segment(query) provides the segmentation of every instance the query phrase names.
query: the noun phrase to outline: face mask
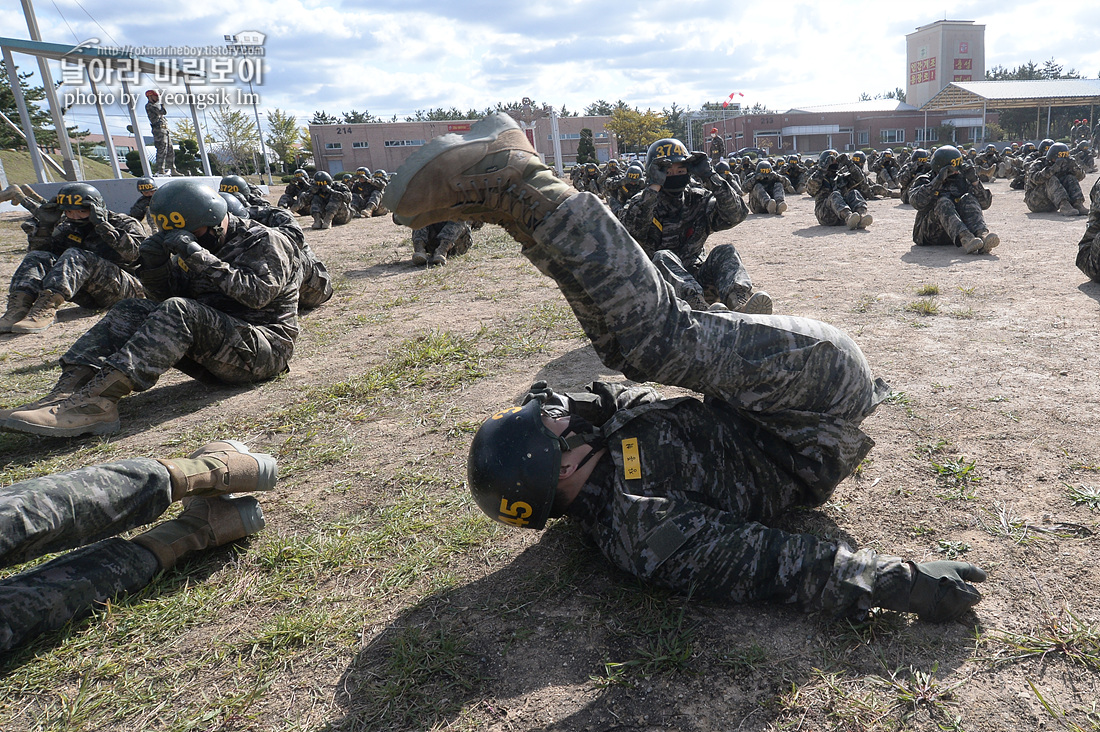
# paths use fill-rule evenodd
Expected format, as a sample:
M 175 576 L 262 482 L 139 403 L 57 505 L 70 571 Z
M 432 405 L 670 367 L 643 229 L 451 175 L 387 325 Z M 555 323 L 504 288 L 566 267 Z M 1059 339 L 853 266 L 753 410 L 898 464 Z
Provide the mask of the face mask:
M 670 193 L 679 193 L 685 189 L 690 179 L 690 172 L 678 175 L 668 175 L 665 180 L 662 189 Z

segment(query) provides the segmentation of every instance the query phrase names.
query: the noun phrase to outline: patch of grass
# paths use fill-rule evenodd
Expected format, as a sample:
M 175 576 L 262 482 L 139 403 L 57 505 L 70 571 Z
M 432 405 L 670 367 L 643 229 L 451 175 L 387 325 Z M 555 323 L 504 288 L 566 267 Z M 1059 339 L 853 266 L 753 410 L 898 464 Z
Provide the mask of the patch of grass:
M 1097 711 L 1095 700 L 1092 709 L 1080 712 L 1083 718 L 1080 723 L 1075 719 L 1070 717 L 1070 713 L 1053 701 L 1047 699 L 1031 679 L 1026 680 L 1032 691 L 1050 717 L 1059 723 L 1060 727 L 1068 732 L 1100 732 L 1100 715 Z
M 1100 488 L 1092 487 L 1083 485 L 1075 486 L 1064 484 L 1067 489 L 1067 495 L 1074 504 L 1087 506 L 1091 510 L 1100 509 Z
M 938 662 L 927 673 L 911 666 L 904 672 L 900 670 L 891 672 L 888 678 L 882 678 L 881 683 L 893 693 L 898 704 L 909 713 L 924 710 L 940 723 L 940 729 L 950 729 L 958 725 L 958 718 L 949 713 L 948 707 L 956 704 L 954 692 L 963 682 L 945 685 L 936 679 L 935 675 L 938 670 Z
M 720 667 L 724 668 L 736 675 L 745 675 L 765 667 L 768 661 L 768 656 L 764 649 L 755 643 L 746 647 L 729 649 L 718 654 L 717 663 Z
M 930 459 L 931 468 L 939 481 L 948 491 L 937 496 L 949 500 L 970 500 L 976 497 L 976 483 L 980 482 L 981 478 L 975 471 L 976 461 L 972 460 L 968 462 L 962 455 L 941 460 Z
M 635 648 L 625 653 L 631 658 L 621 661 L 604 661 L 604 675 L 589 677 L 599 689 L 614 685 L 632 686 L 640 679 L 647 679 L 657 675 L 682 673 L 690 670 L 690 662 L 695 655 L 697 624 L 685 622 L 686 600 L 652 592 L 644 592 L 624 608 L 612 631 L 633 639 Z
M 892 391 L 883 401 L 883 403 L 902 406 L 908 417 L 916 417 L 917 415 L 914 409 L 914 403 L 907 393 L 903 391 Z
M 868 295 L 862 295 L 853 308 L 853 312 L 858 313 L 869 313 L 875 303 L 876 304 L 879 300 L 878 296 Z
M 954 560 L 971 550 L 971 546 L 967 543 L 960 541 L 937 540 L 937 552 L 944 555 L 948 560 Z
M 974 296 L 976 288 L 974 286 L 966 287 L 961 286 L 957 286 L 957 289 L 965 296 Z
M 905 306 L 905 310 L 919 315 L 923 317 L 938 315 L 939 307 L 935 300 L 918 300 L 909 303 Z
M 917 289 L 916 293 L 918 296 L 927 297 L 935 296 L 940 294 L 940 289 L 938 285 L 930 283 L 921 286 Z
M 1066 606 L 1059 614 L 1047 616 L 1035 630 L 1029 633 L 996 632 L 989 635 L 986 640 L 1001 647 L 992 659 L 996 663 L 1009 663 L 1031 658 L 1047 659 L 1052 656 L 1062 658 L 1071 664 L 1095 671 L 1100 671 L 1100 625 L 1086 622 Z
M 995 502 L 992 510 L 984 509 L 985 519 L 979 516 L 978 523 L 988 533 L 999 538 L 1006 538 L 1019 545 L 1025 544 L 1034 539 L 1026 522 L 1020 517 L 1006 504 L 1002 502 Z
M 955 309 L 950 312 L 950 316 L 957 319 L 974 319 L 976 316 L 972 308 L 968 308 L 964 310 L 960 309 Z

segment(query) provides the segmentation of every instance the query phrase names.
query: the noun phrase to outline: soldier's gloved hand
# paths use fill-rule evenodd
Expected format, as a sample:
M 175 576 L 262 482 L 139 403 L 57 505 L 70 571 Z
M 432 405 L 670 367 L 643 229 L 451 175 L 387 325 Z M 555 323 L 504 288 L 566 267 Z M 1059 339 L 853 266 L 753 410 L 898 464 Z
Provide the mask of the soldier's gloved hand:
M 985 582 L 988 573 L 971 563 L 942 560 L 917 564 L 909 562 L 913 575 L 913 582 L 909 597 L 908 611 L 916 614 L 923 620 L 934 622 L 944 622 L 962 615 L 981 600 L 981 594 L 969 582 Z
M 165 247 L 164 240 L 166 236 L 166 232 L 158 232 L 143 240 L 139 248 L 139 261 L 142 269 L 155 269 L 164 266 L 168 262 L 169 254 Z
M 646 172 L 647 183 L 654 186 L 663 187 L 667 177 L 669 167 L 671 163 L 667 158 L 657 158 L 647 167 Z
M 168 253 L 176 255 L 182 259 L 186 259 L 192 255 L 204 249 L 197 241 L 193 234 L 183 229 L 176 229 L 165 233 L 164 242 L 164 248 Z
M 89 221 L 94 225 L 105 224 L 109 223 L 108 216 L 108 212 L 104 204 L 96 202 L 90 203 L 90 210 Z
M 964 177 L 968 183 L 977 183 L 979 179 L 976 169 L 973 165 L 970 165 L 965 168 L 963 172 Z
M 554 392 L 548 385 L 546 381 L 539 380 L 533 383 L 530 388 L 528 393 L 523 397 L 522 404 L 526 404 L 533 400 L 538 401 L 543 407 L 552 406 L 556 406 L 563 407 L 568 410 L 570 405 L 568 396 Z
M 714 172 L 710 159 L 704 152 L 693 152 L 685 162 L 689 173 L 701 181 L 705 181 L 710 179 Z

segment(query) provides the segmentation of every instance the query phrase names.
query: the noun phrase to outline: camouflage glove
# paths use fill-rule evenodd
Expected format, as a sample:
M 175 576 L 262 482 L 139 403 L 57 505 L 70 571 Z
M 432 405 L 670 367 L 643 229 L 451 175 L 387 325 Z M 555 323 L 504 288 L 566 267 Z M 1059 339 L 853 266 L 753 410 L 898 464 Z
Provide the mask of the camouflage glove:
M 907 611 L 916 613 L 920 619 L 931 622 L 944 622 L 962 615 L 981 600 L 981 594 L 969 582 L 985 582 L 988 573 L 971 563 L 940 560 L 918 564 L 909 562 L 913 575 L 913 583 L 909 594 Z
M 710 159 L 704 152 L 693 152 L 686 161 L 686 166 L 690 174 L 702 181 L 706 181 L 710 179 L 714 172 Z
M 185 260 L 199 251 L 203 251 L 203 247 L 198 243 L 193 234 L 183 229 L 176 229 L 165 233 L 163 244 L 164 250 L 170 254 L 174 254 L 180 258 Z
M 663 159 L 657 158 L 646 169 L 647 184 L 663 187 L 666 180 L 670 163 L 667 159 Z

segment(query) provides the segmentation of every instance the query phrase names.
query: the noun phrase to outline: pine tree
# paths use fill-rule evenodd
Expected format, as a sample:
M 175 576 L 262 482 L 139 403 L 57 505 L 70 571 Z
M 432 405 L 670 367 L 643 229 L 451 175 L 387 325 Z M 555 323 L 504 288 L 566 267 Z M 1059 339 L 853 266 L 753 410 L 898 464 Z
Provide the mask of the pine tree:
M 576 160 L 577 164 L 582 164 L 591 162 L 595 163 L 598 162 L 594 142 L 592 129 L 587 128 L 582 128 L 578 145 Z

